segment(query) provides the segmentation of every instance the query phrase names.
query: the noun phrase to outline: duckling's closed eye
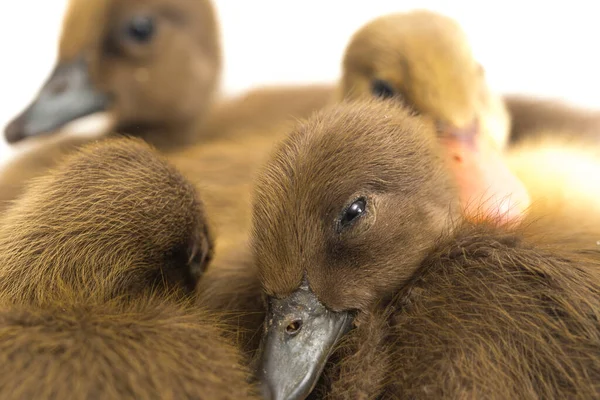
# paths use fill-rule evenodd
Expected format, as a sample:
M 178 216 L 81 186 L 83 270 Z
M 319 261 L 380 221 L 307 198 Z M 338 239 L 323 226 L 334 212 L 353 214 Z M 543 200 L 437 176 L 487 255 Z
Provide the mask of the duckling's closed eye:
M 145 44 L 149 42 L 154 38 L 156 31 L 156 24 L 153 17 L 146 15 L 135 15 L 130 20 L 125 23 L 124 30 L 125 40 L 138 44 Z
M 372 82 L 371 89 L 374 96 L 382 99 L 386 99 L 394 97 L 398 95 L 398 93 L 389 82 L 380 79 L 376 79 Z
M 345 208 L 341 214 L 339 223 L 340 229 L 346 228 L 352 225 L 366 213 L 367 207 L 367 201 L 364 197 L 360 197 L 355 199 L 352 203 Z

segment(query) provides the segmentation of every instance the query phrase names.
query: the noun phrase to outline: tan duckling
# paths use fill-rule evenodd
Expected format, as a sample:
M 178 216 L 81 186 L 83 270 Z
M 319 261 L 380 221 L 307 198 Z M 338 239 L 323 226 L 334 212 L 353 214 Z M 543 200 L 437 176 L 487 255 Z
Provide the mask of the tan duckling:
M 600 211 L 597 199 L 600 194 L 600 155 L 595 148 L 569 137 L 579 138 L 591 135 L 594 128 L 594 117 L 554 104 L 508 96 L 506 100 L 508 112 L 501 97 L 493 93 L 486 84 L 482 68 L 474 59 L 465 34 L 457 23 L 449 18 L 432 12 L 416 10 L 412 12 L 388 15 L 369 22 L 354 35 L 346 51 L 343 76 L 337 97 L 352 99 L 382 97 L 401 103 L 435 122 L 450 165 L 460 185 L 463 206 L 479 217 L 482 211 L 502 214 L 519 221 L 527 214 L 540 216 L 549 213 L 559 213 L 568 218 L 581 218 L 583 210 Z M 511 136 L 518 132 L 526 137 L 501 154 L 507 141 L 511 116 L 514 125 Z M 477 123 L 464 123 L 470 118 Z
M 507 169 L 500 152 L 507 141 L 510 120 L 501 97 L 493 93 L 486 82 L 482 66 L 475 60 L 466 35 L 457 22 L 450 18 L 430 11 L 416 10 L 410 12 L 386 15 L 370 21 L 355 33 L 347 47 L 343 62 L 343 73 L 338 92 L 338 99 L 362 99 L 375 97 L 384 98 L 400 103 L 429 118 L 437 125 L 440 142 L 447 150 L 449 167 L 454 170 L 461 188 L 461 197 L 466 207 L 475 202 L 475 209 L 479 209 L 479 203 L 485 202 L 494 210 L 501 209 L 507 216 L 517 218 L 529 205 L 529 195 L 519 180 Z
M 532 399 L 549 398 L 589 399 L 600 396 L 600 256 L 595 242 L 600 235 L 597 223 L 590 235 L 580 236 L 575 223 L 566 231 L 563 220 L 552 230 L 552 223 L 523 225 L 519 228 L 465 220 L 459 208 L 459 196 L 435 138 L 434 125 L 391 102 L 346 103 L 318 113 L 295 129 L 276 151 L 262 173 L 254 198 L 253 247 L 262 285 L 269 299 L 259 375 L 263 381 L 266 399 L 305 399 L 322 377 L 315 394 L 319 398 L 448 398 Z M 574 250 L 562 243 L 571 232 L 578 247 Z
M 203 398 L 254 399 L 254 390 L 247 382 L 249 375 L 244 358 L 226 328 L 226 316 L 210 312 L 190 295 L 213 255 L 213 242 L 205 220 L 204 210 L 194 188 L 180 173 L 140 140 L 120 139 L 87 146 L 71 155 L 47 175 L 32 183 L 23 197 L 7 213 L 0 224 L 0 343 L 0 364 L 7 366 L 0 380 L 0 397 L 7 399 L 38 398 L 91 398 L 106 399 L 171 398 L 194 399 Z

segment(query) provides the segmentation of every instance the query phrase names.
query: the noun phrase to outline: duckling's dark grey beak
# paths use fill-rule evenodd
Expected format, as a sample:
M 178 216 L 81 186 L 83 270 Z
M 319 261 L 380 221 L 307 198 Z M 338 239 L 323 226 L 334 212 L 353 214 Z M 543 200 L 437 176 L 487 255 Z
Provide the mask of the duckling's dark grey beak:
M 262 340 L 258 374 L 264 398 L 271 400 L 290 400 L 305 399 L 314 388 L 335 346 L 343 335 L 351 328 L 353 317 L 350 312 L 332 312 L 320 303 L 312 291 L 305 285 L 285 299 L 271 299 L 265 323 L 265 330 Z
M 99 92 L 92 86 L 86 61 L 82 57 L 71 62 L 59 64 L 55 69 L 31 105 L 10 123 L 5 130 L 6 140 L 10 143 L 15 143 L 27 138 L 51 132 L 60 128 L 68 123 L 80 118 L 105 110 L 108 105 L 108 96 Z

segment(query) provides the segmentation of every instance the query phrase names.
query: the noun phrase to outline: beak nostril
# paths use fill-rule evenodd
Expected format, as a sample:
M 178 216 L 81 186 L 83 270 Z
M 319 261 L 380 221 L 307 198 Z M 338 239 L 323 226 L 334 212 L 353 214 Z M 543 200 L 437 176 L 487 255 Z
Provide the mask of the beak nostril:
M 286 333 L 290 335 L 294 335 L 298 333 L 301 330 L 302 326 L 302 321 L 300 320 L 295 320 L 286 326 Z
M 67 90 L 69 83 L 65 80 L 61 80 L 54 82 L 49 88 L 49 92 L 54 95 L 59 95 L 63 93 Z

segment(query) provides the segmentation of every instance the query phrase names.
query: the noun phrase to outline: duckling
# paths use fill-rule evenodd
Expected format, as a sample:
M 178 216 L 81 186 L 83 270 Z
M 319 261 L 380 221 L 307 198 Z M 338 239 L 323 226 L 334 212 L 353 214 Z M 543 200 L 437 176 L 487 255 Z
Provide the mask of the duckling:
M 210 0 L 193 1 L 165 0 L 141 4 L 118 0 L 71 0 L 66 14 L 60 43 L 57 67 L 33 104 L 7 127 L 6 136 L 9 142 L 44 138 L 42 146 L 25 153 L 4 167 L 0 177 L 0 209 L 21 193 L 25 182 L 44 173 L 69 151 L 93 140 L 100 134 L 124 134 L 141 137 L 164 152 L 175 152 L 193 143 L 213 140 L 217 138 L 269 132 L 268 127 L 288 119 L 301 118 L 328 103 L 333 95 L 333 87 L 323 85 L 256 88 L 245 94 L 214 103 L 222 64 L 217 22 Z M 76 131 L 81 128 L 80 117 L 99 114 L 103 115 L 86 126 L 87 134 L 82 137 L 61 137 L 48 141 L 49 131 Z
M 226 328 L 224 316 L 208 311 L 193 295 L 192 291 L 208 266 L 213 253 L 213 239 L 206 222 L 204 208 L 193 186 L 173 167 L 141 140 L 115 139 L 87 146 L 71 155 L 47 175 L 32 183 L 23 197 L 7 211 L 0 224 L 1 285 L 0 290 L 0 362 L 7 367 L 0 378 L 0 397 L 8 399 L 35 398 L 193 398 L 256 399 L 254 388 L 246 382 L 250 376 L 245 359 Z
M 221 68 L 221 54 L 216 16 L 210 0 L 193 1 L 169 0 L 138 3 L 119 0 L 71 0 L 68 5 L 60 38 L 57 63 L 51 75 L 31 105 L 8 125 L 5 132 L 6 140 L 10 143 L 58 130 L 71 122 L 96 113 L 108 113 L 108 124 L 102 130 L 124 132 L 139 136 L 160 147 L 189 142 L 195 131 L 192 127 L 208 110 L 216 91 Z
M 510 134 L 510 145 L 519 144 L 534 137 L 538 138 L 544 135 L 563 137 L 565 141 L 573 140 L 579 142 L 597 144 L 600 133 L 600 112 L 579 108 L 562 101 L 517 95 L 504 96 L 505 103 L 512 120 Z
M 120 139 L 103 143 L 92 144 L 69 156 L 47 175 L 33 181 L 22 198 L 7 209 L 0 222 L 0 298 L 9 298 L 18 303 L 45 302 L 47 295 L 51 298 L 64 287 L 70 291 L 82 289 L 90 293 L 108 287 L 116 291 L 102 294 L 111 297 L 148 290 L 182 288 L 188 293 L 192 291 L 213 253 L 213 242 L 206 218 L 203 203 L 199 200 L 194 187 L 172 166 L 138 139 Z
M 260 286 L 248 247 L 247 240 L 250 227 L 251 203 L 250 199 L 252 183 L 260 165 L 266 160 L 276 138 L 282 138 L 286 133 L 287 123 L 261 130 L 261 134 L 232 137 L 224 137 L 189 147 L 187 149 L 165 155 L 168 160 L 202 194 L 205 213 L 209 224 L 216 237 L 212 267 L 203 277 L 197 288 L 202 304 L 209 310 L 229 314 L 232 328 L 239 331 L 238 338 L 245 350 L 252 351 L 257 347 L 259 338 L 255 333 L 262 323 L 264 312 L 264 306 L 261 296 Z M 76 192 L 65 188 L 64 196 L 71 195 L 71 199 L 64 198 L 65 204 L 72 204 L 73 212 L 77 212 L 80 201 Z M 6 201 L 4 206 L 11 206 L 6 213 L 14 213 L 26 196 L 22 196 L 13 201 Z M 48 214 L 53 215 L 49 208 L 59 208 L 57 202 L 48 205 Z M 141 174 L 137 171 L 133 170 L 134 178 Z M 107 155 L 108 162 L 113 162 L 112 157 Z M 33 220 L 24 218 L 25 222 Z M 135 152 L 135 148 L 127 151 Z M 94 226 L 90 222 L 90 230 Z
M 61 130 L 78 132 L 81 128 L 96 134 L 118 133 L 138 136 L 164 150 L 175 149 L 195 142 L 211 134 L 201 129 L 217 96 L 222 66 L 222 58 L 217 17 L 211 1 L 161 0 L 139 3 L 120 0 L 70 0 L 63 23 L 56 66 L 34 101 L 8 125 L 5 131 L 6 140 L 11 143 Z M 241 119 L 252 118 L 248 111 L 254 109 L 260 112 L 259 119 L 268 119 L 280 115 L 286 117 L 307 113 L 330 99 L 333 88 L 329 86 L 324 94 L 321 86 L 313 89 L 301 87 L 254 89 L 249 99 L 234 99 L 235 107 L 242 107 Z M 98 114 L 98 119 L 83 128 L 76 122 Z M 223 121 L 218 118 L 207 126 L 207 130 L 219 128 Z M 227 122 L 232 118 L 231 106 L 224 105 L 229 108 Z M 246 104 L 249 102 L 263 103 L 263 107 Z
M 259 179 L 254 197 L 252 246 L 262 286 L 269 298 L 258 372 L 266 399 L 304 399 L 315 387 L 320 398 L 532 398 L 597 398 L 600 394 L 600 257 L 595 241 L 600 235 L 598 225 L 587 235 L 572 238 L 580 245 L 572 249 L 562 245 L 566 232 L 562 220 L 554 232 L 549 224 L 496 225 L 484 220 L 466 220 L 461 210 L 458 190 L 435 138 L 435 124 L 387 101 L 341 103 L 299 125 L 272 155 Z
M 530 203 L 529 194 L 523 184 L 510 173 L 500 155 L 508 137 L 510 119 L 501 97 L 493 92 L 487 85 L 483 68 L 475 59 L 465 33 L 456 21 L 438 13 L 422 10 L 415 10 L 410 12 L 386 15 L 370 21 L 355 33 L 346 49 L 343 61 L 343 71 L 337 94 L 338 100 L 347 99 L 383 98 L 412 108 L 414 112 L 425 115 L 437 124 L 440 142 L 447 150 L 449 167 L 454 170 L 461 187 L 461 197 L 465 206 L 475 203 L 474 209 L 481 210 L 480 203 L 486 203 L 492 211 L 503 210 L 502 216 L 518 219 Z
M 177 148 L 193 140 L 198 122 L 206 115 L 215 95 L 221 69 L 221 53 L 216 16 L 210 0 L 193 1 L 168 0 L 139 3 L 133 3 L 120 0 L 71 0 L 68 4 L 59 44 L 57 65 L 32 104 L 7 126 L 4 136 L 10 144 L 25 140 L 39 142 L 32 150 L 20 155 L 2 169 L 0 197 L 0 208 L 6 207 L 7 201 L 18 198 L 28 180 L 42 175 L 68 152 L 93 140 L 94 136 L 119 132 L 141 137 L 165 150 Z M 83 137 L 63 137 L 41 141 L 56 131 L 78 131 L 82 129 L 81 119 L 88 120 Z

